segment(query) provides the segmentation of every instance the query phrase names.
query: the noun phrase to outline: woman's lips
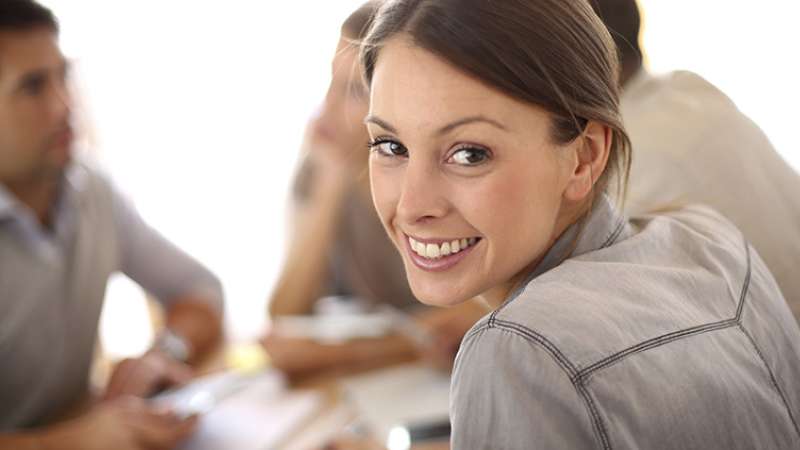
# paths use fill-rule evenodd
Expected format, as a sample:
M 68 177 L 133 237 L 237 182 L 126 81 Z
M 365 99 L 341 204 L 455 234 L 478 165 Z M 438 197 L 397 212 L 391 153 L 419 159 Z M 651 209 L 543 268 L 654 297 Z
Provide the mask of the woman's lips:
M 413 249 L 407 236 L 404 236 L 405 246 L 407 252 L 414 265 L 422 270 L 430 272 L 440 272 L 448 270 L 456 265 L 469 255 L 482 239 L 478 238 L 475 243 L 456 253 L 436 258 L 428 258 L 421 256 Z

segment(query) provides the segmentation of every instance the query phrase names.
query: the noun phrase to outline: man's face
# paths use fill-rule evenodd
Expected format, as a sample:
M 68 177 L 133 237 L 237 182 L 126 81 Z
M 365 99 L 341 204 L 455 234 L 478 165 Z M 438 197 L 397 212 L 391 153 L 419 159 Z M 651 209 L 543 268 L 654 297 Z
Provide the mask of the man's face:
M 70 161 L 73 136 L 70 124 L 70 98 L 66 83 L 68 69 L 66 61 L 58 46 L 56 33 L 46 28 L 37 28 L 26 31 L 0 31 L 0 182 L 8 184 L 37 182 L 59 176 Z

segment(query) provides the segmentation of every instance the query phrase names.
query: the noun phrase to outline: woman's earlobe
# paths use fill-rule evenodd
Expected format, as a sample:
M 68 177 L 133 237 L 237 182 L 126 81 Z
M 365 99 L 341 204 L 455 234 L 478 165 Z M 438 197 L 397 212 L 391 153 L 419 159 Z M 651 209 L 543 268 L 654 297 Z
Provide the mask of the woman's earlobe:
M 577 162 L 564 195 L 569 201 L 578 202 L 584 200 L 592 191 L 595 184 L 600 178 L 605 170 L 608 161 L 613 133 L 609 127 L 594 121 L 590 121 L 582 134 L 574 144 L 578 147 L 575 149 Z
M 571 176 L 571 178 L 564 193 L 565 198 L 572 202 L 579 202 L 585 199 L 591 193 L 594 182 L 594 176 L 591 164 L 586 164 L 580 154 L 582 150 L 577 148 L 578 157 L 577 155 L 578 162 Z

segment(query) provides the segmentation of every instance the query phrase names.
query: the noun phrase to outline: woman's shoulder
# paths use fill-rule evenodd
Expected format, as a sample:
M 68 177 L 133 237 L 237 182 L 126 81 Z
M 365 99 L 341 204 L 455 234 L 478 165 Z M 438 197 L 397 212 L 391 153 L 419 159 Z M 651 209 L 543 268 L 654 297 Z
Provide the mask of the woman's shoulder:
M 577 367 L 586 367 L 613 355 L 671 335 L 732 319 L 736 316 L 742 291 L 749 278 L 751 250 L 738 231 L 716 213 L 704 206 L 692 206 L 671 213 L 638 218 L 631 221 L 630 232 L 614 244 L 570 259 L 530 281 L 502 306 L 475 328 L 506 330 L 561 354 Z
M 774 400 L 777 386 L 785 405 L 798 405 L 795 381 L 800 371 L 797 359 L 785 355 L 797 355 L 800 333 L 758 255 L 724 219 L 706 207 L 690 207 L 666 214 L 632 220 L 630 230 L 615 244 L 571 258 L 527 283 L 509 302 L 479 322 L 465 337 L 456 363 L 451 400 L 454 407 L 453 427 L 462 432 L 497 424 L 494 437 L 529 439 L 554 432 L 576 440 L 564 448 L 591 448 L 615 438 L 620 445 L 635 448 L 654 448 L 673 436 L 658 432 L 679 426 L 687 434 L 679 439 L 717 435 L 721 430 L 741 438 L 744 448 L 755 442 L 770 442 L 770 448 L 787 448 L 785 442 L 794 438 L 790 414 Z M 693 415 L 663 413 L 670 405 L 692 405 Z M 648 432 L 624 433 L 636 424 L 648 424 Z M 533 433 L 513 433 L 532 424 L 545 424 Z M 764 376 L 766 367 L 783 375 L 770 379 Z M 478 411 L 491 411 L 489 425 Z M 769 423 L 756 419 L 767 415 L 773 418 Z M 734 428 L 744 422 L 754 426 Z

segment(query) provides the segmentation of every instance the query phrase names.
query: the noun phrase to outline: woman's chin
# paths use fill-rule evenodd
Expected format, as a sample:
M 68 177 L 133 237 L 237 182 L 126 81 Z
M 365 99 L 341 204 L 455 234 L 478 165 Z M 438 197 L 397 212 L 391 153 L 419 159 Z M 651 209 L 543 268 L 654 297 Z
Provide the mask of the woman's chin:
M 470 296 L 464 296 L 463 293 L 453 291 L 452 287 L 448 287 L 444 289 L 435 289 L 430 286 L 420 287 L 415 287 L 412 282 L 412 292 L 417 299 L 422 303 L 429 306 L 442 307 L 450 307 L 461 303 L 471 298 Z

